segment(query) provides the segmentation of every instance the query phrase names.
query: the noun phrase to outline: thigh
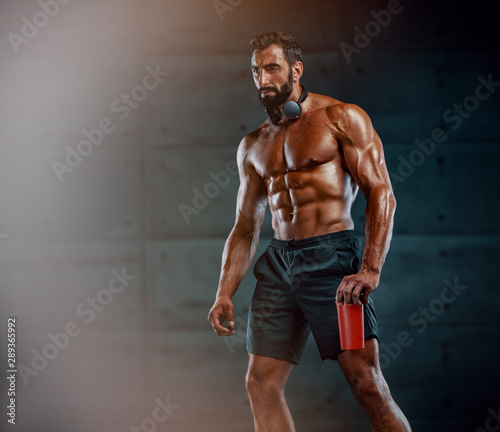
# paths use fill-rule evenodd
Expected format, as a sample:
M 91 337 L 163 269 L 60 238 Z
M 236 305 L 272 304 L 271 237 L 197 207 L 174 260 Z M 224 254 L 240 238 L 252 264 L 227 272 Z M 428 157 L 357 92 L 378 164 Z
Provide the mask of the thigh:
M 310 333 L 310 329 L 300 308 L 288 296 L 284 302 L 275 302 L 262 299 L 261 290 L 257 291 L 252 301 L 248 316 L 247 339 L 246 343 L 247 351 L 258 356 L 269 357 L 285 360 L 298 364 Z
M 317 247 L 304 250 L 300 256 L 296 258 L 297 267 L 305 270 L 296 274 L 294 280 L 297 287 L 295 294 L 298 303 L 310 327 L 323 360 L 329 359 L 336 360 L 341 352 L 336 300 L 336 293 L 339 285 L 345 276 L 354 273 L 358 270 L 359 244 L 357 238 L 352 238 L 342 243 L 330 244 L 326 242 Z M 365 340 L 378 336 L 378 332 L 376 315 L 372 297 L 370 295 L 368 304 L 364 306 L 364 328 Z
M 280 251 L 275 251 L 270 248 L 257 262 L 254 272 L 257 278 L 257 283 L 253 294 L 248 316 L 247 341 L 247 352 L 260 356 L 269 357 L 291 361 L 298 364 L 307 341 L 310 331 L 303 313 L 297 303 L 290 286 L 285 277 L 287 273 L 286 268 L 283 264 L 285 260 L 279 255 Z

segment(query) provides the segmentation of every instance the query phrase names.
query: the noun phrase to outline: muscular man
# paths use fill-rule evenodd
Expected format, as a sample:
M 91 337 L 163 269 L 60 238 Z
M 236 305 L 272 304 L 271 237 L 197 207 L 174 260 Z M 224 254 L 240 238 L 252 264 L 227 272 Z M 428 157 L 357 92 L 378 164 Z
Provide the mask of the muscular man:
M 256 130 L 243 138 L 237 152 L 240 181 L 235 224 L 225 244 L 220 280 L 215 302 L 207 317 L 219 336 L 235 335 L 232 298 L 254 258 L 267 204 L 270 208 L 274 238 L 264 254 L 258 260 L 254 269 L 257 282 L 250 309 L 247 342 L 249 361 L 246 383 L 254 418 L 255 430 L 261 432 L 287 432 L 296 430 L 284 396 L 285 385 L 294 365 L 298 364 L 308 336 L 312 332 L 322 358 L 338 360 L 355 397 L 367 414 L 373 432 L 411 431 L 407 420 L 393 399 L 379 366 L 377 326 L 371 293 L 378 287 L 381 270 L 389 247 L 396 204 L 384 159 L 382 144 L 367 114 L 357 106 L 324 96 L 306 92 L 299 82 L 303 72 L 301 49 L 293 37 L 275 32 L 259 34 L 251 42 L 251 67 L 260 102 L 266 107 L 270 117 Z M 340 304 L 364 304 L 365 349 L 342 352 L 340 347 L 335 299 Z M 354 234 L 350 210 L 359 188 L 366 198 L 365 239 L 363 250 Z M 283 105 L 289 101 L 301 101 L 301 111 L 289 118 L 282 116 Z

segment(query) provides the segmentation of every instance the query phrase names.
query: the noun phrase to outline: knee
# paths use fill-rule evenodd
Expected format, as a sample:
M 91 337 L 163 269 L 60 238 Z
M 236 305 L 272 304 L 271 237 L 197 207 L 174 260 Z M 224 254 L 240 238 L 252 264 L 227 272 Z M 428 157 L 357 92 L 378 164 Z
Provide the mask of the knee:
M 372 402 L 377 400 L 382 401 L 386 399 L 390 394 L 388 387 L 383 376 L 373 371 L 350 377 L 351 385 L 356 396 L 362 401 L 368 401 Z
M 270 397 L 279 396 L 283 389 L 280 384 L 274 380 L 272 376 L 260 374 L 256 371 L 250 370 L 247 373 L 245 382 L 246 386 L 246 390 L 249 396 L 257 398 Z

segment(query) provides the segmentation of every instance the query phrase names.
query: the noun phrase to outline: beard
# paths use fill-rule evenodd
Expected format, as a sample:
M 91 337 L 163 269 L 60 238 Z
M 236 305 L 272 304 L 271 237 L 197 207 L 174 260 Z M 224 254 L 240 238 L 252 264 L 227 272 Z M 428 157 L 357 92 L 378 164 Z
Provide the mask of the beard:
M 258 97 L 260 102 L 264 107 L 268 108 L 277 107 L 283 104 L 290 96 L 292 92 L 293 88 L 293 74 L 291 69 L 288 76 L 288 81 L 279 88 L 271 86 L 263 87 L 259 88 L 258 93 Z M 267 95 L 262 97 L 261 92 L 265 90 L 271 90 L 275 92 L 275 94 L 271 96 Z

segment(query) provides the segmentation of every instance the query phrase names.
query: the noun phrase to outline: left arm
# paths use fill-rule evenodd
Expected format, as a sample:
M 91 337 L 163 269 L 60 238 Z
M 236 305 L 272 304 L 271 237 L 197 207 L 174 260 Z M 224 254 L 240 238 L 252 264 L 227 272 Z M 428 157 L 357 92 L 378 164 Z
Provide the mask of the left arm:
M 346 163 L 353 178 L 366 198 L 367 202 L 365 220 L 365 241 L 362 264 L 359 273 L 344 277 L 337 291 L 337 297 L 339 304 L 367 304 L 369 296 L 378 286 L 382 269 L 391 241 L 396 202 L 384 158 L 382 143 L 367 114 L 360 107 L 346 104 L 340 108 L 341 112 L 340 119 L 336 124 L 339 134 L 338 138 L 342 146 Z

